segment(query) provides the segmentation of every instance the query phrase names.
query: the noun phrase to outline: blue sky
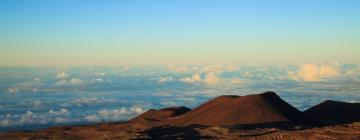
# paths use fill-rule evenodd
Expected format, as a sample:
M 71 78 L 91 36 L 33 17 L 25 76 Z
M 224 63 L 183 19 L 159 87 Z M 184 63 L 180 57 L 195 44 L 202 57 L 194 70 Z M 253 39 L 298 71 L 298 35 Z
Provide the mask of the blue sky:
M 277 64 L 283 65 L 310 62 L 337 62 L 359 64 L 360 38 L 360 2 L 355 0 L 342 1 L 338 0 L 300 1 L 262 0 L 252 1 L 224 1 L 206 0 L 193 1 L 163 0 L 145 1 L 137 0 L 133 1 L 91 0 L 87 1 L 57 0 L 52 1 L 42 0 L 1 0 L 0 5 L 0 31 L 0 66 L 106 66 L 129 65 L 176 64 Z

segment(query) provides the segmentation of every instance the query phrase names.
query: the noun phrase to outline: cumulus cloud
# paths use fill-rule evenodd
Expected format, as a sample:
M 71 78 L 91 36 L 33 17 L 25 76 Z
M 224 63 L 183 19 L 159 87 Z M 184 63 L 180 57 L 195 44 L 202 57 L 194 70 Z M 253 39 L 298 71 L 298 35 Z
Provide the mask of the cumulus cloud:
M 97 115 L 88 115 L 87 117 L 86 115 L 84 119 L 89 122 L 100 122 L 101 121 L 99 116 Z
M 130 108 L 130 112 L 131 111 L 137 114 L 140 114 L 146 111 L 147 110 L 142 109 L 144 108 L 133 106 L 135 107 Z
M 69 80 L 64 79 L 57 82 L 56 81 L 56 85 L 80 85 L 84 84 L 83 80 L 82 80 L 78 78 L 73 78 Z
M 7 91 L 9 93 L 17 93 L 19 91 L 18 88 L 14 87 L 10 87 L 12 88 L 8 88 Z
M 191 83 L 192 85 L 192 83 L 201 82 L 202 80 L 200 74 L 196 73 L 190 77 L 187 77 L 179 79 L 179 81 L 187 83 Z
M 11 127 L 24 125 L 37 124 L 59 123 L 67 123 L 74 120 L 69 119 L 70 112 L 66 109 L 61 109 L 59 110 L 50 110 L 47 112 L 34 112 L 29 110 L 22 114 L 8 114 L 1 116 L 0 114 L 0 118 L 2 118 L 2 120 L 0 120 L 0 127 Z
M 123 107 L 118 109 L 108 110 L 106 109 L 98 111 L 98 113 L 96 114 L 86 116 L 85 119 L 86 120 L 90 122 L 98 122 L 103 121 L 107 122 L 110 121 L 114 121 L 125 120 L 129 118 L 147 111 L 140 107 L 132 106 L 134 107 L 128 108 Z
M 212 85 L 217 83 L 221 80 L 220 79 L 217 75 L 212 72 L 211 72 L 207 74 L 206 73 L 204 80 L 203 81 L 207 84 Z
M 207 73 L 203 79 L 202 79 L 200 74 L 196 73 L 190 77 L 187 77 L 179 79 L 179 81 L 192 84 L 195 83 L 204 83 L 210 85 L 217 84 L 220 80 L 220 79 L 215 73 L 211 72 L 210 72 L 208 73 Z
M 116 98 L 112 98 L 96 97 L 80 97 L 82 98 L 77 98 L 68 102 L 61 103 L 60 106 L 65 108 L 65 107 L 69 108 L 74 107 L 81 107 L 88 106 L 86 107 L 100 105 L 105 104 L 109 104 L 114 103 L 118 101 Z
M 316 81 L 320 81 L 324 79 L 331 78 L 338 76 L 339 76 L 340 73 L 339 64 L 320 64 L 304 63 L 306 64 L 302 64 L 299 69 L 296 73 L 292 72 L 289 72 L 289 75 L 292 79 L 306 81 L 310 81 L 314 82 Z
M 89 83 L 94 83 L 92 84 L 101 83 L 112 83 L 112 80 L 110 79 L 99 78 L 96 78 L 89 80 Z
M 160 77 L 158 81 L 156 82 L 160 83 L 163 83 L 168 82 L 173 80 L 174 79 L 170 76 L 168 77 Z
M 195 81 L 201 81 L 201 77 L 200 74 L 196 73 L 197 74 L 194 74 L 191 78 Z
M 38 92 L 37 86 L 38 88 L 41 84 L 41 82 L 40 78 L 35 78 L 32 80 L 26 81 L 14 84 L 5 90 L 6 93 L 17 93 L 21 91 L 22 92 Z
M 57 73 L 56 78 L 62 79 L 67 77 L 70 75 L 64 71 L 60 71 L 58 72 Z
M 60 109 L 59 111 L 49 110 L 49 114 L 56 115 L 68 115 L 69 113 L 70 112 L 66 109 L 62 109 L 64 108 Z
M 71 84 L 79 85 L 84 83 L 83 82 L 81 79 L 77 78 L 72 78 L 70 81 Z
M 92 83 L 101 83 L 105 82 L 103 78 L 96 78 L 89 81 Z

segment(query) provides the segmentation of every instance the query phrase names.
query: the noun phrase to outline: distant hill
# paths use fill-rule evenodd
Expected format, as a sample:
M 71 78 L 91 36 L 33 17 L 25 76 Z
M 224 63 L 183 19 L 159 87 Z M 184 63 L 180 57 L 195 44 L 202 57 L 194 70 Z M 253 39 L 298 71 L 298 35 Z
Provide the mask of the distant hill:
M 318 120 L 326 124 L 342 124 L 346 123 L 359 122 L 360 120 L 360 104 L 358 103 L 349 103 L 336 101 L 328 100 L 312 107 L 305 111 L 304 112 L 306 115 Z
M 189 111 L 190 111 L 190 109 L 186 107 L 182 106 L 178 107 L 173 107 L 156 110 L 155 109 L 151 109 L 141 114 L 134 118 L 129 120 L 128 122 L 133 122 L 145 120 L 154 121 L 160 121 L 164 119 L 181 115 Z

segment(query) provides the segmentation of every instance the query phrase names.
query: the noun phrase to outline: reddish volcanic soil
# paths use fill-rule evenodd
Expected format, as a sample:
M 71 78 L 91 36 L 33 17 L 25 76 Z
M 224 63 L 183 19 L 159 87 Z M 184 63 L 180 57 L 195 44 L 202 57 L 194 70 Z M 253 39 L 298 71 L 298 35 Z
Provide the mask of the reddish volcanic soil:
M 190 111 L 190 109 L 186 107 L 180 106 L 182 107 L 176 107 L 166 108 L 158 110 L 151 109 L 140 115 L 128 121 L 129 122 L 135 122 L 143 120 L 156 121 L 160 121 L 166 118 L 168 118 L 178 116 L 183 114 L 189 111 Z
M 253 95 L 243 96 L 235 96 L 231 95 L 225 96 L 221 96 L 209 101 L 189 112 L 170 121 L 169 123 L 173 125 L 178 125 L 183 126 L 195 124 L 213 126 L 231 125 L 240 124 L 256 124 L 260 123 L 283 122 L 296 122 L 306 124 L 312 124 L 315 122 L 305 117 L 301 112 L 284 101 L 273 92 L 265 92 L 267 93 Z
M 359 115 L 359 104 L 352 104 L 329 101 L 320 104 L 311 108 L 304 113 L 291 106 L 273 92 L 265 92 L 267 93 L 244 96 L 236 96 L 232 95 L 222 96 L 213 99 L 192 110 L 185 107 L 175 107 L 156 110 L 152 109 L 124 123 L 107 123 L 91 125 L 76 126 L 56 127 L 50 128 L 35 132 L 16 132 L 0 133 L 0 139 L 92 139 L 96 140 L 109 139 L 167 139 L 171 140 L 176 139 L 267 139 L 271 140 L 276 139 L 325 139 L 360 139 L 360 123 L 357 123 Z M 322 125 L 318 122 L 325 122 L 328 124 L 335 124 L 329 122 L 336 122 L 337 125 Z M 350 124 L 338 124 L 340 120 Z M 341 108 L 342 111 L 333 111 Z

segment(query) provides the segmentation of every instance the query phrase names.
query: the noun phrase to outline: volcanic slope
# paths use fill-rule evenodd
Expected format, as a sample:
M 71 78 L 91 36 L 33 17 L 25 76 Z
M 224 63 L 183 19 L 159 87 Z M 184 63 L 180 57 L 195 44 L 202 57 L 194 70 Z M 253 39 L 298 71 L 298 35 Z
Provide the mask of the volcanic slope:
M 328 100 L 312 107 L 305 111 L 304 112 L 306 115 L 318 120 L 325 124 L 331 125 L 332 124 L 340 124 L 358 122 L 360 121 L 360 103 L 349 103 L 336 101 Z
M 167 124 L 180 126 L 195 125 L 219 126 L 224 125 L 247 124 L 259 124 L 266 123 L 287 122 L 291 122 L 305 124 L 314 124 L 317 122 L 312 120 L 307 117 L 300 111 L 289 104 L 280 98 L 276 93 L 272 92 L 264 92 L 266 93 L 245 96 L 225 95 L 217 97 L 186 113 L 182 115 L 163 121 Z

